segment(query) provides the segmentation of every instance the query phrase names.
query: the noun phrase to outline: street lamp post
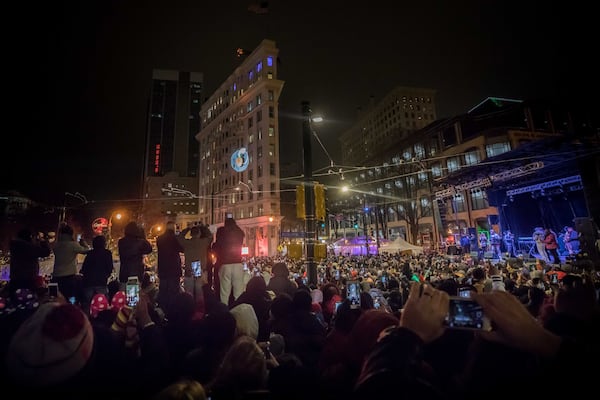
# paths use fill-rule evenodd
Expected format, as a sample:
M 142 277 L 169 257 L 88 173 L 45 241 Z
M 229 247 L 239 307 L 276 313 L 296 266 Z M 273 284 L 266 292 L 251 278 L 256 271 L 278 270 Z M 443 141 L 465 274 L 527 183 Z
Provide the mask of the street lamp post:
M 310 102 L 306 101 L 302 101 L 303 127 L 302 135 L 303 141 L 303 171 L 305 188 L 304 192 L 305 198 L 305 231 L 304 235 L 305 243 L 305 262 L 308 280 L 309 284 L 317 284 L 317 268 L 314 255 L 316 226 L 315 221 L 315 212 L 314 191 L 312 179 L 312 144 L 311 139 L 312 135 Z
M 112 234 L 112 225 L 113 217 L 116 217 L 117 220 L 120 220 L 122 218 L 122 214 L 118 212 L 115 215 L 115 211 L 113 211 L 109 219 L 108 226 L 108 241 L 110 245 L 111 249 L 114 246 Z

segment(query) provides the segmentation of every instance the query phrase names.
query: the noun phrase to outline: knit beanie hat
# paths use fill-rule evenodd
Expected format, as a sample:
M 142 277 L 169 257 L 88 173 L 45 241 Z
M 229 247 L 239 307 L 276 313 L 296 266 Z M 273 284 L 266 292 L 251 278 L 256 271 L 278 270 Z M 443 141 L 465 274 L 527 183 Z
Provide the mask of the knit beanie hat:
M 90 307 L 90 315 L 91 317 L 96 318 L 101 311 L 105 310 L 110 308 L 107 297 L 103 294 L 95 294 L 91 302 Z
M 48 302 L 40 306 L 37 311 L 22 323 L 10 341 L 6 357 L 7 372 L 19 383 L 36 386 L 44 386 L 56 384 L 63 382 L 74 376 L 84 368 L 91 356 L 94 342 L 94 334 L 90 323 L 86 315 L 76 306 L 69 304 L 62 304 L 55 302 Z

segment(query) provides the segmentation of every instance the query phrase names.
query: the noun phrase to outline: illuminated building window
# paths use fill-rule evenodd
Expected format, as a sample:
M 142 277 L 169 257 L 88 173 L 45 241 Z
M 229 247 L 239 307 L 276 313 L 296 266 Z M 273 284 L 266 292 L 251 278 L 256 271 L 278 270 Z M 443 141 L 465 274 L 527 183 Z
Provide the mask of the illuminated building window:
M 274 126 L 270 125 L 269 128 L 269 132 L 268 130 L 269 137 L 273 137 L 274 135 Z
M 268 56 L 267 59 L 267 66 L 271 67 L 272 65 L 273 67 L 273 58 L 272 56 Z

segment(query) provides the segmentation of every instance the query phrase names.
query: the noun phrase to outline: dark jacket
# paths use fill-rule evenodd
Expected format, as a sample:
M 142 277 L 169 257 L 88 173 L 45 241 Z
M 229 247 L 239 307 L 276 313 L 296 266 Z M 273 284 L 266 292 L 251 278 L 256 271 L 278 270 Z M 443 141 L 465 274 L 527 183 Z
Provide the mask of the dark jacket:
M 184 249 L 177 237 L 173 229 L 167 229 L 162 235 L 157 238 L 158 261 L 157 270 L 159 279 L 178 278 L 182 276 L 182 265 L 180 253 L 184 253 Z
M 123 283 L 127 282 L 129 276 L 138 276 L 139 281 L 142 282 L 145 266 L 143 260 L 143 256 L 152 252 L 152 246 L 149 241 L 142 237 L 135 231 L 132 232 L 128 231 L 128 227 L 126 227 L 125 236 L 118 241 L 118 248 L 120 260 L 119 281 Z
M 49 245 L 46 241 L 42 241 L 32 240 L 30 233 L 29 237 L 24 233 L 10 242 L 10 276 L 11 286 L 18 286 L 22 287 L 33 288 L 34 283 L 39 275 L 39 258 L 48 257 L 51 252 Z
M 106 286 L 109 277 L 113 269 L 113 263 L 112 252 L 105 248 L 94 248 L 86 255 L 82 265 L 80 273 L 83 275 L 82 283 L 83 287 L 91 287 Z
M 215 242 L 212 246 L 212 250 L 216 253 L 218 265 L 240 263 L 242 262 L 241 250 L 245 237 L 244 233 L 231 217 L 225 220 L 224 226 L 217 229 Z

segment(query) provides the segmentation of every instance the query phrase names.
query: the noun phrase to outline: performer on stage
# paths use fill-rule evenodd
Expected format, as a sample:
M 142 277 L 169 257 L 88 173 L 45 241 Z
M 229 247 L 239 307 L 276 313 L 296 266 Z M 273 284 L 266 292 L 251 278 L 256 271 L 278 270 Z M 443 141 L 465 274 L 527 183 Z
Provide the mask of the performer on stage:
M 515 250 L 514 235 L 510 230 L 506 230 L 503 234 L 503 240 L 506 251 L 509 255 L 511 257 L 516 257 Z
M 555 233 L 550 229 L 546 227 L 544 234 L 544 240 L 543 240 L 547 254 L 552 255 L 553 261 L 554 264 L 558 264 L 560 266 L 561 261 L 557 250 L 558 246 L 557 237 Z
M 501 238 L 499 234 L 494 230 L 492 229 L 490 232 L 490 238 L 491 250 L 494 254 L 494 258 L 499 259 L 501 259 L 501 252 L 500 248 L 501 242 Z
M 546 246 L 544 242 L 545 232 L 544 228 L 540 227 L 536 227 L 533 232 L 532 237 L 535 243 L 539 258 L 549 264 L 549 258 L 546 251 Z
M 564 243 L 569 255 L 574 255 L 578 253 L 580 248 L 579 233 L 575 231 L 573 227 L 568 226 L 563 237 Z

